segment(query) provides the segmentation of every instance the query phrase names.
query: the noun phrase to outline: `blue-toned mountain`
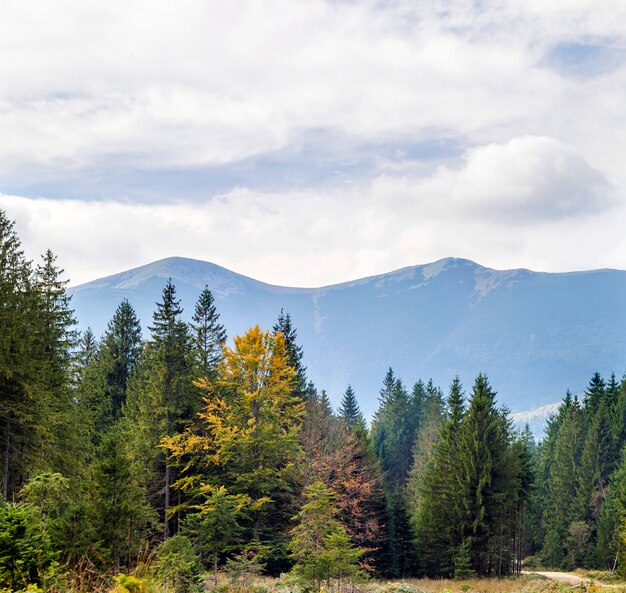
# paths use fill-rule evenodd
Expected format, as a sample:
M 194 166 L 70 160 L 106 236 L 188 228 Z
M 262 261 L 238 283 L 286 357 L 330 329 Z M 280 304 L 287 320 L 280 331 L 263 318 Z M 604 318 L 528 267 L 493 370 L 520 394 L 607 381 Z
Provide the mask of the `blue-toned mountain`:
M 70 289 L 81 328 L 89 326 L 99 335 L 123 297 L 132 303 L 146 328 L 150 323 L 152 312 L 166 280 L 171 277 L 189 319 L 198 295 L 206 285 L 212 290 L 219 311 L 230 337 L 255 324 L 271 329 L 282 307 L 291 315 L 304 351 L 309 377 L 337 403 L 349 382 L 354 388 L 365 412 L 371 415 L 376 408 L 379 387 L 389 365 L 408 383 L 430 378 L 445 388 L 457 373 L 468 390 L 478 372 L 487 373 L 500 401 L 515 411 L 529 410 L 560 399 L 568 388 L 577 393 L 583 391 L 593 371 L 621 374 L 626 368 L 626 271 L 604 270 L 568 273 L 538 273 L 523 269 L 502 271 L 488 269 L 468 260 L 451 258 L 350 282 L 319 288 L 291 288 L 268 285 L 207 262 L 172 257 Z

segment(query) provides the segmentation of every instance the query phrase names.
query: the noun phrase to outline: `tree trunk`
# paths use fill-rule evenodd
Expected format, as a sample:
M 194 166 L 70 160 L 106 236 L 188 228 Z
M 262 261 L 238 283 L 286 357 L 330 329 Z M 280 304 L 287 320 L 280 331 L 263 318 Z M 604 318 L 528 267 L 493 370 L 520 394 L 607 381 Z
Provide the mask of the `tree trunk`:
M 9 479 L 10 463 L 10 452 L 12 444 L 11 441 L 11 428 L 10 417 L 7 413 L 5 433 L 6 434 L 5 455 L 4 465 L 3 488 L 3 495 L 4 501 L 8 500 Z

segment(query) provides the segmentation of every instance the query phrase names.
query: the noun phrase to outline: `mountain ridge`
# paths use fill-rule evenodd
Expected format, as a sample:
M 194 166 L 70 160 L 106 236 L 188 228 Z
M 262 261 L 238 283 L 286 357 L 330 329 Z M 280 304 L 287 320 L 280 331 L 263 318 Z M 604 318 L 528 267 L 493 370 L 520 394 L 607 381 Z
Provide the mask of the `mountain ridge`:
M 70 286 L 70 290 L 76 289 L 102 282 L 134 272 L 149 268 L 159 264 L 173 262 L 171 263 L 190 262 L 210 266 L 225 272 L 268 287 L 282 289 L 300 291 L 313 291 L 346 286 L 377 278 L 383 278 L 412 270 L 428 268 L 444 263 L 453 263 L 460 262 L 473 265 L 486 271 L 502 273 L 513 272 L 528 272 L 534 274 L 563 275 L 590 274 L 601 272 L 626 272 L 626 271 L 618 268 L 595 268 L 587 270 L 577 270 L 554 272 L 541 271 L 523 267 L 517 268 L 492 268 L 481 264 L 470 259 L 453 256 L 446 257 L 430 262 L 405 266 L 385 272 L 374 274 L 340 282 L 308 287 L 290 286 L 268 282 L 235 271 L 214 262 L 183 256 L 170 256 L 105 276 Z
M 378 390 L 386 369 L 390 366 L 409 383 L 431 377 L 445 389 L 455 375 L 460 375 L 468 392 L 477 373 L 484 372 L 489 376 L 501 402 L 515 411 L 526 411 L 559 400 L 568 388 L 580 393 L 594 371 L 621 373 L 626 367 L 626 271 L 607 269 L 552 273 L 524 269 L 495 270 L 462 258 L 445 258 L 430 263 L 400 268 L 386 273 L 319 287 L 289 287 L 265 283 L 209 262 L 174 256 L 70 288 L 81 328 L 90 325 L 99 336 L 122 298 L 129 298 L 146 328 L 166 280 L 171 276 L 189 320 L 197 296 L 206 284 L 214 293 L 216 304 L 231 338 L 257 323 L 271 329 L 281 308 L 291 313 L 312 379 L 321 388 L 327 388 L 336 403 L 349 382 L 354 387 L 366 414 L 371 415 L 376 407 Z

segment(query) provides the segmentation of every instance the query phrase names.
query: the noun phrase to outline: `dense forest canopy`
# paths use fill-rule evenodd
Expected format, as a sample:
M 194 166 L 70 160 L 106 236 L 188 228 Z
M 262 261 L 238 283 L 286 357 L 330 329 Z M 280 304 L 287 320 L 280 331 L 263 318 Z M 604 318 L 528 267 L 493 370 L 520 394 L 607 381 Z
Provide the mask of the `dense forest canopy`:
M 358 396 L 348 384 L 338 411 L 332 408 L 328 395 L 308 380 L 304 354 L 288 311 L 279 311 L 273 329 L 252 328 L 229 342 L 208 286 L 194 303 L 180 303 L 171 280 L 165 284 L 146 337 L 130 301 L 122 300 L 101 337 L 88 330 L 79 335 L 60 266 L 49 250 L 36 266 L 26 258 L 12 222 L 0 211 L 0 468 L 2 496 L 0 507 L 0 586 L 15 591 L 42 585 L 84 563 L 103 573 L 128 573 L 152 553 L 181 592 L 198 588 L 200 571 L 232 570 L 286 574 L 316 591 L 330 581 L 349 582 L 372 575 L 390 578 L 423 575 L 435 577 L 500 576 L 520 572 L 523 558 L 552 567 L 626 568 L 623 557 L 626 534 L 626 381 L 594 375 L 582 397 L 567 394 L 538 445 L 528 429 L 517 431 L 485 374 L 465 389 L 456 378 L 445 392 L 430 380 L 408 385 L 390 369 L 381 380 L 379 407 L 369 426 L 359 407 Z M 183 307 L 195 307 L 191 324 L 182 320 Z

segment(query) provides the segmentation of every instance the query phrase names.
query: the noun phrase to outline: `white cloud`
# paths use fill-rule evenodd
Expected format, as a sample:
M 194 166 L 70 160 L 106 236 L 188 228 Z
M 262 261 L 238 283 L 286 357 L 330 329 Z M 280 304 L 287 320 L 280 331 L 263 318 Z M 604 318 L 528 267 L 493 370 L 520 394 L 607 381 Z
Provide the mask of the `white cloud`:
M 268 281 L 311 285 L 333 282 L 451 255 L 469 257 L 491 266 L 527 266 L 548 270 L 608 266 L 625 267 L 623 132 L 626 127 L 626 58 L 617 50 L 610 65 L 586 76 L 582 65 L 573 77 L 552 57 L 599 46 L 620 50 L 626 47 L 626 6 L 622 1 L 452 0 L 434 3 L 428 0 L 350 1 L 237 0 L 219 3 L 148 0 L 4 2 L 0 15 L 0 192 L 42 194 L 38 200 L 0 195 L 0 203 L 16 220 L 31 254 L 52 246 L 77 282 L 174 254 L 205 258 Z M 138 184 L 155 170 L 173 169 L 195 184 L 194 167 L 215 167 L 215 176 L 243 159 L 270 159 L 277 150 L 282 158 L 270 193 L 250 184 L 192 205 L 172 191 L 145 190 L 165 204 L 145 205 L 124 201 L 124 176 L 115 186 L 106 179 L 122 169 Z M 296 184 L 290 175 L 312 152 L 325 162 L 319 171 L 332 171 L 333 160 L 372 156 L 339 184 L 332 177 Z M 411 146 L 453 144 L 463 155 L 459 162 L 411 161 Z M 44 199 L 51 186 L 56 196 L 83 174 L 105 201 Z
M 623 121 L 623 106 L 626 102 L 626 73 L 623 69 L 593 81 L 571 82 L 540 63 L 541 54 L 552 44 L 602 34 L 624 42 L 626 31 L 623 3 L 567 2 L 447 2 L 435 9 L 433 2 L 350 2 L 273 0 L 212 3 L 190 0 L 176 4 L 148 1 L 94 3 L 65 0 L 58 2 L 5 3 L 0 20 L 0 124 L 6 141 L 0 142 L 0 173 L 34 178 L 67 174 L 116 156 L 137 167 L 155 168 L 221 164 L 301 144 L 308 130 L 328 130 L 347 144 L 450 138 L 486 143 L 528 133 L 553 136 L 577 147 L 586 155 L 590 129 L 571 125 L 574 108 L 597 129 L 610 129 L 610 121 Z M 607 151 L 616 153 L 619 140 L 609 137 Z M 615 101 L 598 105 L 594 100 L 609 93 Z
M 611 188 L 605 177 L 598 171 L 592 168 L 574 148 L 564 145 L 553 138 L 524 136 L 502 144 L 495 143 L 470 149 L 464 154 L 462 166 L 456 169 L 442 166 L 429 178 L 419 179 L 408 177 L 394 179 L 382 178 L 377 181 L 387 193 L 393 193 L 395 200 L 402 199 L 407 203 L 418 201 L 422 212 L 447 217 L 452 212 L 465 218 L 489 219 L 497 223 L 533 223 L 541 221 L 554 221 L 602 211 L 614 205 L 610 192 Z
M 383 176 L 357 186 L 332 188 L 322 192 L 312 190 L 262 193 L 244 187 L 199 204 L 177 203 L 159 205 L 68 200 L 33 199 L 0 195 L 0 205 L 17 223 L 17 227 L 31 255 L 52 247 L 77 283 L 167 256 L 179 255 L 208 260 L 269 282 L 291 285 L 320 285 L 382 272 L 405 265 L 423 263 L 451 255 L 467 257 L 495 267 L 528 266 L 543 270 L 574 269 L 611 266 L 626 268 L 626 240 L 621 229 L 626 222 L 626 212 L 606 197 L 606 181 L 573 149 L 546 137 L 522 137 L 503 144 L 478 147 L 467 152 L 459 168 L 439 168 L 429 176 Z

